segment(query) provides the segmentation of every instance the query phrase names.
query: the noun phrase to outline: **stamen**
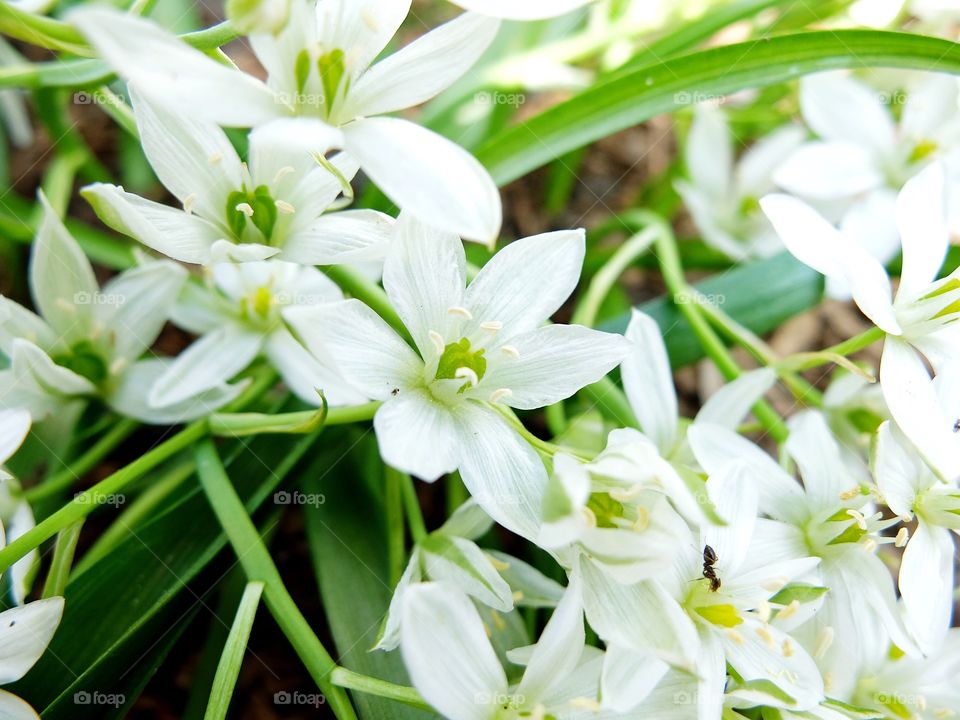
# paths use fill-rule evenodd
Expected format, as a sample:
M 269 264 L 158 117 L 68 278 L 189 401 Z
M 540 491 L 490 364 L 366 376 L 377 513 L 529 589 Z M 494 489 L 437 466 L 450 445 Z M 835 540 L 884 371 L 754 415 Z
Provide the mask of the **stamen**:
M 497 571 L 501 572 L 506 570 L 510 568 L 510 563 L 501 560 L 491 555 L 487 555 L 486 557 L 491 564 Z
M 222 159 L 222 154 L 218 152 L 213 152 L 208 158 L 208 162 L 212 165 L 216 165 L 220 163 Z
M 273 179 L 273 186 L 280 182 L 285 176 L 291 173 L 295 172 L 295 168 L 291 166 L 283 166 L 278 170 Z
M 822 659 L 834 641 L 835 635 L 834 629 L 829 626 L 825 626 L 819 635 L 814 650 L 814 655 L 815 659 Z
M 480 323 L 480 327 L 485 330 L 491 332 L 495 333 L 498 331 L 503 329 L 503 323 L 499 321 L 485 321 Z
M 902 527 L 898 532 L 895 539 L 895 547 L 902 548 L 906 545 L 909 540 L 909 532 L 906 527 Z
M 569 704 L 572 708 L 594 712 L 600 712 L 602 708 L 599 702 L 593 699 L 585 697 L 577 697 L 570 700 Z
M 248 218 L 252 218 L 254 211 L 252 207 L 249 203 L 243 202 L 235 205 L 235 210 L 244 214 Z
M 126 368 L 128 364 L 128 360 L 126 358 L 118 357 L 110 364 L 108 370 L 111 375 L 117 375 L 121 372 Z
M 371 32 L 375 33 L 379 32 L 379 24 L 375 16 L 371 13 L 369 9 L 365 7 L 361 12 L 361 19 Z
M 778 613 L 778 619 L 786 619 L 796 614 L 800 607 L 800 604 L 798 600 L 793 600 Z
M 637 518 L 633 525 L 633 529 L 638 532 L 643 532 L 649 527 L 650 521 L 649 513 L 647 509 L 643 507 L 637 507 Z
M 294 206 L 290 203 L 286 201 L 280 200 L 276 200 L 275 205 L 280 212 L 286 214 L 294 214 L 295 210 Z
M 445 348 L 445 344 L 442 336 L 437 332 L 431 329 L 428 333 L 429 338 L 436 348 L 438 353 L 442 354 Z
M 498 631 L 501 631 L 506 628 L 506 623 L 501 616 L 500 613 L 494 610 L 491 610 L 491 616 L 493 620 L 493 624 Z
M 517 359 L 520 355 L 519 351 L 512 345 L 503 345 L 500 349 L 501 352 L 506 355 Z
M 862 541 L 862 545 L 863 549 L 866 553 L 871 553 L 875 552 L 879 544 L 872 538 L 867 537 Z
M 771 617 L 772 611 L 772 605 L 767 601 L 765 600 L 761 602 L 758 608 L 758 614 L 760 618 L 764 623 L 768 623 Z
M 848 509 L 847 514 L 855 520 L 857 524 L 860 529 L 866 531 L 867 527 L 866 519 L 864 515 L 858 511 L 853 509 Z
M 466 308 L 459 306 L 453 306 L 448 309 L 448 313 L 452 315 L 458 316 L 466 320 L 473 320 L 473 315 Z
M 782 576 L 769 579 L 761 586 L 772 593 L 780 592 L 778 591 L 788 584 L 789 579 Z
M 790 639 L 785 637 L 782 644 L 782 653 L 786 658 L 793 657 L 795 653 L 795 649 Z
M 68 313 L 75 314 L 77 310 L 75 305 L 63 298 L 57 298 L 55 303 L 58 308 L 63 311 Z
M 512 593 L 512 598 L 514 603 L 518 603 L 524 599 L 524 594 L 521 590 L 517 590 Z
M 772 649 L 776 649 L 776 645 L 774 637 L 768 628 L 764 626 L 760 626 L 755 629 L 755 633 Z
M 188 214 L 192 214 L 193 210 L 193 206 L 196 199 L 196 193 L 191 193 L 183 200 L 183 210 Z
M 628 488 L 615 488 L 609 491 L 610 497 L 619 502 L 626 502 L 631 500 L 638 496 L 644 489 L 644 485 L 641 483 L 637 483 Z
M 860 494 L 860 487 L 854 487 L 842 492 L 841 492 L 839 497 L 841 501 L 848 501 L 856 497 Z
M 460 367 L 455 371 L 454 376 L 457 378 L 466 379 L 472 386 L 476 386 L 479 382 L 479 378 L 476 372 L 472 368 L 466 367 Z
M 736 629 L 728 628 L 724 631 L 728 638 L 736 644 L 741 646 L 745 643 L 745 639 L 742 634 L 735 630 Z
M 585 518 L 588 526 L 592 528 L 597 528 L 597 519 L 596 515 L 593 510 L 586 506 L 585 506 L 580 509 Z
M 496 403 L 513 396 L 512 390 L 505 388 L 499 388 L 492 392 L 489 398 L 489 402 Z

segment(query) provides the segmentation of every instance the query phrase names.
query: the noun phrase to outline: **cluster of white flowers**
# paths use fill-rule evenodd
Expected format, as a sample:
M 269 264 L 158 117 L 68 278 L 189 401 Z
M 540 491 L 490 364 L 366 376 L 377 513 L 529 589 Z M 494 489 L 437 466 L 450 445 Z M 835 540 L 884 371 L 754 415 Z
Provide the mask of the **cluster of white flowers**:
M 801 126 L 781 127 L 735 159 L 733 136 L 721 109 L 698 107 L 685 147 L 690 177 L 676 186 L 706 242 L 736 261 L 783 249 L 825 276 L 834 294 L 848 293 L 884 336 L 879 408 L 859 377 L 838 375 L 823 406 L 793 413 L 773 459 L 770 439 L 750 440 L 748 417 L 779 379 L 774 367 L 747 372 L 715 393 L 692 420 L 682 417 L 661 330 L 654 319 L 635 310 L 624 336 L 549 321 L 576 290 L 583 268 L 587 242 L 583 230 L 561 230 L 510 242 L 478 270 L 467 264 L 464 241 L 495 245 L 502 225 L 499 192 L 480 162 L 453 142 L 393 113 L 422 104 L 458 80 L 489 47 L 503 18 L 527 20 L 565 12 L 585 2 L 456 1 L 468 11 L 381 59 L 410 9 L 410 0 L 292 0 L 258 5 L 250 41 L 268 76 L 264 82 L 190 46 L 147 20 L 102 7 L 80 7 L 70 19 L 127 84 L 140 141 L 154 173 L 181 205 L 173 208 L 101 182 L 82 190 L 103 223 L 143 244 L 134 266 L 101 285 L 80 246 L 46 200 L 29 267 L 35 312 L 0 297 L 0 437 L 0 461 L 9 459 L 33 424 L 67 437 L 90 401 L 147 424 L 173 424 L 208 416 L 240 396 L 257 361 L 269 365 L 300 400 L 318 407 L 380 403 L 372 422 L 383 463 L 429 483 L 457 471 L 472 498 L 414 547 L 381 629 L 377 650 L 401 652 L 413 684 L 430 706 L 453 720 L 620 717 L 662 720 L 944 718 L 960 713 L 960 630 L 953 629 L 955 533 L 960 530 L 960 273 L 939 278 L 960 214 L 960 113 L 957 80 L 941 75 L 917 80 L 897 117 L 874 89 L 848 75 L 820 74 L 800 82 Z M 599 453 L 535 437 L 515 414 L 561 403 L 618 368 L 636 425 L 598 430 Z M 62 597 L 23 604 L 35 553 L 10 568 L 17 607 L 0 614 L 0 682 L 16 681 L 38 659 L 60 621 Z M 499 653 L 485 623 L 519 607 L 551 610 L 537 643 Z M 517 557 L 480 547 L 493 522 L 546 552 L 566 586 Z M 321 268 L 345 265 L 382 281 L 388 313 L 342 290 Z M 353 180 L 361 171 L 398 206 L 397 216 L 353 208 Z M 7 491 L 0 508 L 9 537 L 34 525 L 29 505 Z M 197 338 L 177 356 L 156 356 L 152 350 L 168 321 Z M 903 250 L 897 294 L 884 265 Z M 16 716 L 17 698 L 0 692 L 0 715 Z M 242 153 L 224 128 L 243 128 Z

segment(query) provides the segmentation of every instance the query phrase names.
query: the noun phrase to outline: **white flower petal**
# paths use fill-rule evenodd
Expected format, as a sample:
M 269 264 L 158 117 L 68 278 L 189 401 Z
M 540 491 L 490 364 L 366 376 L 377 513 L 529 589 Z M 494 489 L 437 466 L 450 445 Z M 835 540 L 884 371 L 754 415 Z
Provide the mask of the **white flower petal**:
M 550 325 L 510 338 L 509 343 L 518 353 L 517 357 L 508 356 L 498 357 L 496 363 L 491 362 L 476 391 L 487 393 L 494 389 L 507 388 L 513 393 L 503 402 L 518 409 L 533 409 L 553 404 L 569 397 L 583 387 L 599 380 L 620 363 L 629 348 L 622 336 L 573 325 Z
M 323 0 L 316 3 L 316 18 L 319 43 L 321 47 L 342 49 L 350 70 L 354 72 L 362 71 L 383 51 L 409 13 L 411 0 Z
M 487 555 L 473 542 L 464 538 L 440 533 L 433 533 L 421 542 L 423 570 L 429 579 L 450 584 L 484 604 L 500 612 L 508 612 L 514 608 L 511 588 L 501 576 Z
M 724 114 L 720 109 L 713 105 L 701 104 L 696 106 L 694 117 L 687 140 L 685 155 L 686 163 L 694 184 L 709 196 L 716 198 L 728 197 L 732 190 L 731 186 L 733 166 L 733 145 L 732 136 Z
M 676 394 L 669 360 L 659 326 L 652 318 L 634 309 L 625 336 L 633 345 L 629 353 L 621 364 L 621 375 L 625 393 L 644 433 L 654 441 L 663 456 L 668 456 L 676 446 L 679 417 Z
M 960 92 L 956 77 L 950 74 L 930 73 L 924 75 L 922 82 L 913 87 L 906 101 L 901 120 L 901 128 L 908 137 L 915 140 L 928 140 L 936 135 L 956 117 Z
M 511 243 L 491 258 L 470 284 L 464 296 L 464 302 L 477 322 L 496 321 L 503 323 L 502 336 L 506 337 L 535 329 L 559 309 L 576 287 L 580 278 L 585 250 L 585 235 L 583 229 L 547 233 L 522 239 Z
M 760 368 L 746 373 L 725 385 L 708 399 L 697 413 L 695 422 L 707 422 L 734 430 L 743 422 L 750 410 L 777 381 L 776 372 L 769 368 Z
M 224 233 L 215 226 L 199 217 L 165 205 L 144 199 L 117 186 L 101 183 L 96 183 L 83 188 L 81 193 L 91 205 L 102 222 L 115 230 L 138 240 L 148 247 L 173 259 L 188 263 L 207 264 L 211 259 L 211 249 L 214 243 L 223 238 Z
M 936 278 L 946 256 L 950 241 L 950 234 L 947 222 L 946 179 L 944 166 L 939 163 L 934 163 L 906 183 L 897 198 L 896 210 L 897 224 L 902 239 L 903 259 L 899 292 L 905 293 L 908 298 L 927 289 Z
M 188 277 L 184 268 L 171 262 L 159 261 L 131 269 L 112 279 L 104 287 L 102 293 L 104 302 L 95 306 L 94 310 L 103 327 L 114 336 L 114 358 L 129 361 L 137 358 L 154 344 L 168 319 L 170 309 L 175 303 Z
M 481 15 L 467 13 L 423 35 L 406 46 L 377 63 L 361 76 L 348 92 L 344 113 L 351 117 L 380 115 L 415 106 L 427 101 L 448 87 L 466 73 L 482 55 L 496 36 L 500 22 Z
M 354 405 L 364 402 L 366 398 L 347 384 L 345 380 L 332 368 L 321 362 L 296 340 L 288 330 L 283 328 L 273 331 L 267 340 L 264 350 L 267 358 L 280 374 L 283 381 L 298 398 L 311 405 L 320 406 L 320 397 L 317 391 L 322 391 L 327 402 L 332 406 Z
M 80 247 L 50 206 L 45 197 L 41 193 L 42 221 L 33 245 L 30 267 L 30 284 L 35 304 L 41 315 L 62 338 L 68 339 L 81 337 L 92 330 L 92 311 L 89 303 L 99 289 L 92 267 Z
M 415 546 L 409 560 L 393 592 L 387 612 L 382 625 L 377 643 L 372 649 L 376 650 L 391 651 L 400 645 L 403 596 L 407 588 L 422 581 L 422 575 L 420 567 L 420 550 Z
M 806 135 L 804 129 L 796 125 L 789 125 L 780 128 L 756 141 L 742 156 L 735 170 L 739 195 L 756 198 L 773 190 L 774 186 L 773 179 L 775 172 L 802 143 Z
M 12 351 L 12 343 L 17 338 L 24 338 L 46 350 L 51 350 L 57 341 L 57 333 L 38 315 L 19 304 L 5 297 L 0 296 L 0 353 L 9 356 Z
M 343 135 L 338 129 L 316 118 L 298 117 L 294 118 L 278 118 L 253 129 L 249 136 L 249 160 L 251 177 L 257 185 L 266 185 L 276 192 L 278 188 L 275 180 L 281 171 L 298 180 L 318 167 L 316 156 L 325 156 L 331 149 L 343 146 Z M 240 189 L 238 184 L 230 190 Z M 294 168 L 291 174 L 286 168 Z M 286 200 L 282 191 L 278 194 Z M 349 181 L 353 178 L 344 176 Z
M 804 411 L 789 419 L 790 434 L 785 445 L 786 450 L 799 467 L 807 497 L 814 513 L 836 507 L 842 502 L 841 495 L 856 485 L 856 479 L 845 471 L 838 444 L 823 415 L 813 411 Z
M 455 233 L 466 239 L 488 244 L 496 239 L 500 229 L 502 209 L 498 190 L 487 172 L 471 154 L 451 141 L 429 130 L 402 119 L 380 117 L 357 120 L 344 127 L 345 149 L 360 161 L 362 168 L 387 196 L 403 209 L 439 228 Z
M 819 135 L 827 140 L 844 141 L 861 145 L 877 153 L 888 152 L 896 141 L 893 119 L 876 92 L 842 72 L 827 72 L 807 76 L 801 79 L 800 97 L 803 116 L 808 125 Z
M 27 702 L 15 695 L 5 690 L 0 690 L 0 717 L 4 720 L 39 720 L 39 716 L 36 712 Z
M 691 700 L 697 707 L 696 720 L 715 720 L 721 716 L 727 676 L 726 667 L 726 659 L 722 643 L 715 632 L 703 628 L 700 633 L 700 647 L 696 670 L 698 678 L 695 695 Z M 688 709 L 683 717 L 691 717 Z
M 601 695 L 604 708 L 619 713 L 627 713 L 645 700 L 670 668 L 665 662 L 644 652 L 639 652 L 611 642 L 607 647 L 603 668 L 601 683 Z
M 264 336 L 234 323 L 229 323 L 197 340 L 177 357 L 153 386 L 148 395 L 150 405 L 159 409 L 167 408 L 224 384 L 248 366 L 262 350 L 265 340 Z
M 820 199 L 847 198 L 883 185 L 885 181 L 881 170 L 876 166 L 874 158 L 866 148 L 847 142 L 830 142 L 812 141 L 800 146 L 774 173 L 774 183 L 788 191 L 807 198 Z
M 932 527 L 921 519 L 913 533 L 903 553 L 899 576 L 899 585 L 905 611 L 904 620 L 908 630 L 915 639 L 921 651 L 926 655 L 931 655 L 941 646 L 950 628 L 953 607 L 954 545 L 951 532 L 944 528 Z
M 31 421 L 30 413 L 22 409 L 0 409 L 0 465 L 6 462 L 18 449 L 30 431 Z
M 370 398 L 384 400 L 391 398 L 394 390 L 402 391 L 422 384 L 423 362 L 417 355 L 375 312 L 359 301 L 354 299 L 312 307 L 287 308 L 282 315 L 311 352 L 323 361 L 329 358 L 351 385 Z
M 131 14 L 103 7 L 85 6 L 71 13 L 69 19 L 85 36 L 107 62 L 122 76 L 137 87 L 141 94 L 148 94 L 157 101 L 190 108 L 194 116 L 230 126 L 249 127 L 261 124 L 289 112 L 265 85 L 251 76 L 223 65 L 188 45 L 154 23 Z
M 387 253 L 393 232 L 393 219 L 388 215 L 372 210 L 345 210 L 322 216 L 306 227 L 288 236 L 279 258 L 286 261 L 309 265 L 328 265 L 383 260 Z
M 427 481 L 433 481 L 457 468 L 460 460 L 454 420 L 449 410 L 434 399 L 426 389 L 403 388 L 398 394 L 387 401 L 375 414 L 374 425 L 381 454 L 385 462 L 391 466 Z
M 546 471 L 536 452 L 507 423 L 498 413 L 471 402 L 466 402 L 456 409 L 457 439 L 461 455 L 460 475 L 474 499 L 500 525 L 528 539 L 536 538 L 546 482 Z
M 519 685 L 517 692 L 524 697 L 527 703 L 534 704 L 539 700 L 562 690 L 568 678 L 578 665 L 585 644 L 585 635 L 580 587 L 581 581 L 574 571 L 563 597 L 548 621 L 533 651 Z
M 46 392 L 66 397 L 72 396 L 93 395 L 98 389 L 86 378 L 79 375 L 68 369 L 54 363 L 52 359 L 35 345 L 23 339 L 14 340 L 10 361 L 11 368 L 20 382 L 33 382 Z
M 7 684 L 22 678 L 36 662 L 46 649 L 56 630 L 62 616 L 64 601 L 63 597 L 52 597 L 7 610 L 0 614 L 0 684 Z
M 423 357 L 433 357 L 437 352 L 430 337 L 431 330 L 446 339 L 448 327 L 454 322 L 449 309 L 462 306 L 466 279 L 466 261 L 462 243 L 456 235 L 431 228 L 408 213 L 401 213 L 395 227 L 394 238 L 390 253 L 384 264 L 383 284 L 393 306 L 412 335 Z
M 874 456 L 874 474 L 885 504 L 899 517 L 909 519 L 913 518 L 913 506 L 919 492 L 929 486 L 929 482 L 933 476 L 910 446 L 900 430 L 890 421 L 886 421 L 878 428 Z
M 401 648 L 403 659 L 414 686 L 429 703 L 443 715 L 454 720 L 487 720 L 494 714 L 497 701 L 507 697 L 507 680 L 475 608 L 465 595 L 439 583 L 412 584 L 404 593 Z
M 704 525 L 701 529 L 701 539 L 704 545 L 710 544 L 718 556 L 717 568 L 720 575 L 734 575 L 747 557 L 757 518 L 758 498 L 758 489 L 745 463 L 730 463 L 721 468 L 719 472 L 710 475 L 707 482 L 708 493 L 718 513 L 728 523 L 723 526 Z
M 119 414 L 150 424 L 159 425 L 170 425 L 191 421 L 210 414 L 232 401 L 249 385 L 248 380 L 231 385 L 223 384 L 177 403 L 158 409 L 148 404 L 147 397 L 150 390 L 169 368 L 172 361 L 168 359 L 155 358 L 137 362 L 121 375 L 116 385 L 105 401 Z

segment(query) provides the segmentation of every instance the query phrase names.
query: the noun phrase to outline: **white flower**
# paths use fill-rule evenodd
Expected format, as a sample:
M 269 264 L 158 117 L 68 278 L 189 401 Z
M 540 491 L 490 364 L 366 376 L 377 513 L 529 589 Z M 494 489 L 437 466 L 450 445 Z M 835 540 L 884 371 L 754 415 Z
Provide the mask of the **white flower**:
M 232 25 L 242 32 L 247 33 L 256 31 L 277 33 L 283 29 L 288 22 L 292 0 L 227 0 L 225 7 L 227 17 Z
M 374 649 L 392 650 L 399 644 L 401 632 L 401 610 L 406 590 L 414 584 L 429 581 L 444 582 L 498 612 L 510 612 L 516 604 L 531 607 L 553 607 L 564 593 L 562 587 L 525 562 L 501 552 L 483 550 L 474 542 L 491 528 L 492 520 L 471 498 L 453 513 L 440 528 L 415 545 L 405 570 L 396 587 L 376 645 Z
M 906 183 L 897 200 L 897 222 L 903 245 L 903 265 L 896 297 L 892 297 L 890 280 L 882 264 L 800 201 L 785 195 L 769 195 L 760 202 L 790 251 L 803 262 L 829 277 L 840 277 L 848 281 L 859 309 L 887 334 L 880 371 L 883 394 L 892 415 L 911 440 L 921 448 L 950 445 L 952 428 L 937 424 L 920 401 L 927 374 L 918 351 L 938 370 L 956 362 L 960 348 L 960 270 L 941 280 L 936 280 L 950 244 L 946 220 L 943 167 L 936 163 Z M 960 456 L 949 461 L 932 458 L 935 467 L 956 468 L 954 474 L 960 474 Z
M 315 268 L 278 261 L 263 261 L 238 264 L 218 263 L 208 271 L 206 286 L 190 284 L 171 314 L 174 324 L 202 337 L 174 359 L 153 386 L 147 399 L 153 407 L 164 408 L 181 403 L 187 399 L 222 386 L 262 355 L 275 367 L 291 391 L 308 404 L 319 406 L 321 389 L 330 405 L 356 404 L 366 398 L 351 389 L 329 364 L 310 354 L 293 336 L 284 324 L 280 311 L 289 307 L 307 307 L 336 302 L 343 297 L 338 287 Z
M 925 659 L 916 659 L 899 655 L 881 656 L 884 661 L 861 678 L 854 701 L 864 706 L 875 708 L 884 713 L 886 717 L 926 720 L 938 720 L 954 716 L 960 706 L 960 685 L 956 682 L 960 673 L 960 628 L 951 629 L 937 654 Z
M 687 140 L 685 157 L 690 179 L 676 181 L 676 188 L 701 232 L 705 243 L 735 260 L 769 256 L 781 250 L 782 246 L 773 228 L 760 210 L 758 199 L 774 189 L 773 172 L 803 141 L 804 131 L 798 126 L 786 126 L 760 140 L 745 152 L 735 165 L 733 135 L 723 112 L 713 105 L 701 104 L 696 107 L 693 122 Z
M 65 600 L 58 596 L 35 601 L 0 613 L 0 684 L 9 684 L 22 678 L 38 660 L 49 644 L 60 622 Z M 27 702 L 9 692 L 0 690 L 0 717 L 16 720 L 29 720 L 37 718 L 37 714 Z
M 2 467 L 13 455 L 23 442 L 30 430 L 31 420 L 30 413 L 22 409 L 2 409 L 0 413 L 0 482 L 10 480 L 10 475 L 4 471 Z
M 133 90 L 131 94 L 143 149 L 160 180 L 183 203 L 183 211 L 138 197 L 114 185 L 98 183 L 86 187 L 82 192 L 105 223 L 175 260 L 206 265 L 223 260 L 245 261 L 271 258 L 312 265 L 354 262 L 382 258 L 392 219 L 370 209 L 327 213 L 357 171 L 357 165 L 343 154 L 333 158 L 330 169 L 319 164 L 309 149 L 316 146 L 321 153 L 329 147 L 334 131 L 307 120 L 291 118 L 279 120 L 249 133 L 249 164 L 242 162 L 223 130 L 213 123 L 196 120 L 179 111 L 170 110 Z
M 801 80 L 801 109 L 808 126 L 821 138 L 803 145 L 775 174 L 776 183 L 786 190 L 809 200 L 859 202 L 880 197 L 890 206 L 893 202 L 891 191 L 896 191 L 934 159 L 949 159 L 960 146 L 960 109 L 958 105 L 958 84 L 955 77 L 945 74 L 930 74 L 909 93 L 899 124 L 882 101 L 882 93 L 842 72 L 829 72 L 806 77 Z M 884 261 L 891 258 L 879 253 L 883 243 L 874 237 L 875 256 Z M 895 252 L 895 246 L 890 246 L 889 253 Z
M 894 425 L 887 421 L 879 429 L 875 455 L 874 470 L 879 488 L 888 506 L 905 522 L 911 522 L 916 515 L 917 525 L 910 535 L 900 563 L 899 586 L 905 612 L 905 623 L 921 650 L 930 656 L 939 649 L 950 627 L 953 607 L 954 577 L 954 545 L 951 532 L 960 531 L 960 490 L 955 482 L 942 483 L 925 463 L 918 457 L 906 439 Z M 954 395 L 954 404 L 960 404 L 960 396 Z M 954 392 L 960 387 L 954 382 Z
M 393 54 L 374 64 L 408 13 L 411 0 L 293 0 L 290 20 L 280 34 L 261 33 L 250 36 L 251 46 L 268 73 L 267 83 L 217 62 L 146 20 L 102 8 L 84 8 L 72 14 L 72 19 L 105 59 L 141 93 L 161 102 L 189 108 L 193 116 L 228 126 L 255 127 L 279 118 L 298 116 L 318 118 L 338 146 L 358 160 L 365 173 L 400 207 L 430 223 L 471 240 L 490 243 L 498 234 L 502 216 L 499 194 L 487 171 L 470 154 L 450 141 L 407 120 L 379 116 L 421 104 L 451 85 L 473 65 L 495 37 L 499 22 L 469 12 L 428 33 Z
M 560 16 L 590 3 L 594 0 L 449 0 L 454 4 L 466 10 L 493 17 L 514 20 L 536 20 Z
M 585 639 L 578 581 L 574 577 L 535 646 L 507 653 L 512 662 L 527 665 L 518 685 L 511 686 L 489 640 L 476 609 L 465 595 L 442 583 L 423 583 L 412 586 L 405 595 L 403 609 L 402 655 L 413 684 L 426 700 L 443 716 L 452 720 L 503 720 L 536 717 L 568 718 L 583 715 L 583 702 L 595 705 L 602 653 L 584 644 Z
M 88 398 L 100 398 L 118 412 L 148 423 L 168 424 L 200 416 L 231 400 L 243 388 L 221 386 L 159 412 L 149 407 L 145 398 L 155 379 L 161 375 L 169 361 L 159 358 L 138 360 L 154 343 L 167 319 L 167 315 L 188 276 L 183 268 L 167 261 L 152 261 L 122 273 L 100 288 L 88 259 L 43 198 L 44 218 L 34 243 L 30 269 L 30 287 L 40 316 L 5 298 L 0 298 L 0 351 L 10 359 L 10 368 L 0 371 L 0 407 L 29 409 L 35 423 L 49 418 L 69 432 Z
M 710 720 L 720 719 L 729 663 L 748 691 L 773 686 L 778 690 L 764 702 L 772 706 L 802 709 L 813 707 L 823 699 L 823 684 L 818 669 L 806 651 L 775 623 L 772 612 L 786 610 L 773 598 L 794 579 L 807 573 L 817 564 L 817 558 L 781 552 L 785 524 L 756 518 L 757 492 L 739 467 L 731 466 L 710 478 L 706 486 L 726 526 L 704 525 L 697 536 L 690 534 L 680 543 L 674 570 L 655 581 L 645 581 L 629 587 L 606 580 L 606 575 L 581 560 L 585 614 L 592 626 L 608 645 L 601 686 L 605 705 L 621 713 L 637 707 L 639 712 L 659 679 L 668 675 L 669 664 L 685 672 L 696 685 L 693 692 L 695 711 L 688 707 L 686 717 Z M 708 545 L 716 554 L 711 566 L 717 583 L 705 576 Z M 659 705 L 661 697 L 649 696 Z
M 778 538 L 768 551 L 785 558 L 812 556 L 821 560 L 815 572 L 802 580 L 828 589 L 820 604 L 808 607 L 817 613 L 795 612 L 785 625 L 816 656 L 831 697 L 847 697 L 852 690 L 859 671 L 876 656 L 887 651 L 891 638 L 904 650 L 916 652 L 902 626 L 889 572 L 875 552 L 880 531 L 895 523 L 873 514 L 866 488 L 867 477 L 862 467 L 859 473 L 850 472 L 821 414 L 807 411 L 790 418 L 790 434 L 784 450 L 798 466 L 804 482 L 802 486 L 761 449 L 727 429 L 700 423 L 690 430 L 690 441 L 699 460 L 711 475 L 739 467 L 759 495 L 759 511 L 778 522 Z
M 30 413 L 22 409 L 0 410 L 0 521 L 0 543 L 13 540 L 32 528 L 35 524 L 33 513 L 28 503 L 21 498 L 16 496 L 12 490 L 19 487 L 15 480 L 2 466 L 17 450 L 25 439 L 30 429 L 31 422 Z M 33 568 L 39 557 L 39 551 L 35 548 L 10 567 L 10 591 L 16 605 L 22 605 L 29 589 L 29 582 Z
M 382 276 L 387 295 L 412 337 L 416 352 L 369 307 L 354 299 L 321 307 L 288 309 L 284 315 L 309 349 L 322 358 L 329 353 L 346 379 L 365 395 L 385 402 L 373 419 L 381 454 L 387 464 L 429 481 L 459 468 L 463 480 L 479 504 L 500 524 L 527 537 L 535 537 L 546 474 L 538 455 L 493 406 L 500 404 L 519 409 L 534 409 L 560 401 L 603 376 L 624 357 L 625 339 L 579 326 L 540 325 L 561 306 L 577 284 L 584 254 L 583 231 L 555 232 L 516 241 L 494 256 L 465 290 L 466 266 L 463 246 L 456 236 L 431 229 L 408 216 L 401 215 Z

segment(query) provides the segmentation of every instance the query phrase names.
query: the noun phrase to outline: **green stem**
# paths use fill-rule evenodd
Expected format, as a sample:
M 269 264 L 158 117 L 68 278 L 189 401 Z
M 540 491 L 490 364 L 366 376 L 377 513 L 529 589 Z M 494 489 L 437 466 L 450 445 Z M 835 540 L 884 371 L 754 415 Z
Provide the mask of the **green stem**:
M 592 459 L 571 448 L 565 448 L 544 440 L 536 436 L 527 429 L 513 411 L 509 408 L 500 404 L 492 404 L 491 408 L 502 415 L 521 436 L 532 446 L 544 454 L 551 457 L 560 452 L 570 455 L 586 462 Z
M 388 466 L 384 466 L 385 500 L 389 578 L 390 586 L 395 587 L 399 581 L 404 569 L 406 552 L 405 543 L 404 518 L 404 506 L 402 473 Z
M 4 572 L 15 562 L 63 529 L 87 516 L 102 504 L 113 501 L 128 486 L 169 458 L 195 443 L 207 433 L 206 420 L 199 420 L 189 425 L 169 439 L 85 491 L 75 496 L 73 500 L 0 550 L 0 573 Z
M 264 587 L 264 583 L 257 581 L 249 581 L 244 591 L 217 667 L 204 720 L 222 720 L 226 718 L 246 649 Z
M 599 408 L 602 414 L 617 422 L 620 426 L 639 428 L 639 423 L 623 391 L 608 375 L 595 383 L 586 386 L 581 390 L 592 403 Z
M 646 228 L 630 237 L 601 268 L 593 277 L 584 296 L 573 315 L 570 323 L 593 327 L 603 301 L 624 272 L 636 258 L 647 250 L 660 232 L 660 228 L 654 225 Z
M 355 270 L 346 266 L 339 265 L 321 266 L 320 270 L 345 292 L 355 298 L 360 300 L 373 310 L 407 342 L 414 347 L 416 347 L 406 327 L 387 297 L 384 290 Z
M 82 519 L 61 531 L 58 535 L 48 575 L 44 586 L 43 597 L 46 598 L 63 595 L 69 579 L 75 552 L 83 524 Z
M 881 328 L 874 327 L 849 339 L 825 349 L 816 356 L 794 368 L 798 371 L 811 369 L 834 361 L 829 356 L 849 356 L 885 338 L 886 334 Z
M 433 711 L 415 688 L 397 684 L 360 674 L 343 667 L 338 667 L 333 671 L 332 680 L 336 685 L 358 691 L 401 702 L 407 705 L 429 711 Z
M 196 445 L 197 468 L 201 483 L 215 513 L 249 580 L 262 582 L 264 586 L 264 600 L 272 615 L 328 701 L 337 718 L 356 720 L 356 714 L 345 692 L 331 681 L 331 674 L 337 666 L 314 632 L 287 590 L 266 546 L 225 471 L 212 441 L 208 439 Z
M 401 489 L 403 497 L 403 502 L 407 517 L 407 520 L 414 543 L 419 543 L 428 535 L 413 480 L 409 475 L 388 468 L 388 472 L 396 472 L 400 478 Z
M 798 401 L 820 407 L 823 403 L 822 393 L 795 372 L 780 366 L 781 359 L 771 347 L 754 333 L 737 322 L 716 305 L 703 298 L 698 304 L 701 311 L 712 323 L 732 341 L 737 343 L 747 350 L 758 361 L 777 370 L 780 379 Z
M 66 490 L 78 480 L 91 471 L 119 445 L 131 435 L 140 425 L 137 421 L 129 419 L 121 419 L 91 447 L 79 457 L 41 483 L 24 491 L 24 497 L 31 505 L 56 495 Z
M 373 401 L 362 405 L 332 408 L 328 409 L 324 420 L 322 410 L 312 410 L 278 414 L 246 413 L 215 413 L 209 419 L 211 434 L 217 436 L 238 437 L 258 434 L 275 433 L 284 433 L 305 434 L 311 432 L 321 425 L 342 425 L 371 420 L 382 402 Z
M 741 373 L 741 369 L 729 352 L 726 346 L 709 325 L 697 300 L 697 291 L 688 285 L 684 276 L 674 236 L 670 228 L 661 222 L 662 231 L 657 238 L 656 248 L 665 282 L 672 295 L 673 302 L 687 320 L 705 352 L 728 381 L 736 379 Z M 772 436 L 779 442 L 783 442 L 789 433 L 782 419 L 766 401 L 761 400 L 753 408 L 754 414 Z

